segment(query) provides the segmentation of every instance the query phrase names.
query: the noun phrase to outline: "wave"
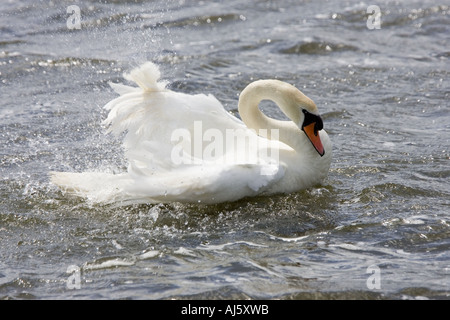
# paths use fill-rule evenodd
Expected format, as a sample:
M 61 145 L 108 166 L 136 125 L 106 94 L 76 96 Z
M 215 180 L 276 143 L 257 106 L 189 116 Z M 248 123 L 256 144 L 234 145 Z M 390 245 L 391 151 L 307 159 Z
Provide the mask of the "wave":
M 286 54 L 299 54 L 320 55 L 324 55 L 333 53 L 337 52 L 354 51 L 361 51 L 356 46 L 350 45 L 343 43 L 336 43 L 327 41 L 317 40 L 311 41 L 303 41 L 294 45 L 279 50 L 279 53 Z

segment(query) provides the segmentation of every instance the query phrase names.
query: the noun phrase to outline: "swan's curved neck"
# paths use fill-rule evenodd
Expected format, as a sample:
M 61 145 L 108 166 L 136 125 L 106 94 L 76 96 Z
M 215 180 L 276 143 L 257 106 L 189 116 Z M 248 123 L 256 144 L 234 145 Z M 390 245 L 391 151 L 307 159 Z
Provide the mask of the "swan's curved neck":
M 256 130 L 257 134 L 262 129 L 267 129 L 268 134 L 267 138 L 271 139 L 270 134 L 274 128 L 278 130 L 278 139 L 283 142 L 296 149 L 297 143 L 293 137 L 300 137 L 304 135 L 293 135 L 292 132 L 300 131 L 298 124 L 301 117 L 300 112 L 300 108 L 293 107 L 297 100 L 306 99 L 310 100 L 305 96 L 296 88 L 286 83 L 276 80 L 259 80 L 248 85 L 242 92 L 239 99 L 238 110 L 243 121 L 248 128 Z M 278 120 L 268 117 L 259 110 L 258 105 L 263 100 L 270 100 L 276 103 L 286 116 L 294 122 Z

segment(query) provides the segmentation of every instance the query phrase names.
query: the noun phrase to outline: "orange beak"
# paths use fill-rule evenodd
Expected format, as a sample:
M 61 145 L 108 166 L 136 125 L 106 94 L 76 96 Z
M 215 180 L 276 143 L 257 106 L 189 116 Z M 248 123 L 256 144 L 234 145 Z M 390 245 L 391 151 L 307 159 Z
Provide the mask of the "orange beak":
M 320 156 L 323 156 L 325 153 L 324 147 L 323 147 L 318 131 L 315 129 L 316 123 L 314 122 L 308 125 L 303 127 L 302 129 L 305 133 Z

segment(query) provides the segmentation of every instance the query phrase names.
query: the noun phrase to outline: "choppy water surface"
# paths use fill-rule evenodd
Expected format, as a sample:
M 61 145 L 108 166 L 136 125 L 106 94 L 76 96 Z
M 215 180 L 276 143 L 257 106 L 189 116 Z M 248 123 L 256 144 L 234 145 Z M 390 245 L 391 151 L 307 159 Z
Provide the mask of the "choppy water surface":
M 7 299 L 80 299 L 121 298 L 144 299 L 189 298 L 209 299 L 276 298 L 448 299 L 450 292 L 450 210 L 449 163 L 450 113 L 449 104 L 450 8 L 439 1 L 376 1 L 381 10 L 381 29 L 368 30 L 366 8 L 373 3 L 357 1 L 336 2 L 316 1 L 114 1 L 110 3 L 79 1 L 81 29 L 68 29 L 66 8 L 74 2 L 25 1 L 0 4 L 0 144 L 0 244 L 0 297 Z M 124 171 L 126 166 L 120 140 L 104 134 L 102 106 L 116 96 L 106 83 L 120 81 L 123 72 L 147 60 L 157 62 L 174 91 L 214 94 L 228 110 L 237 113 L 238 94 L 252 79 L 277 78 L 294 84 L 315 101 L 323 115 L 325 126 L 334 144 L 334 158 L 328 181 L 322 186 L 294 194 L 255 198 L 213 206 L 182 205 L 92 206 L 81 199 L 66 196 L 48 183 L 48 171 Z M 279 118 L 281 113 L 273 104 L 264 104 L 264 112 Z

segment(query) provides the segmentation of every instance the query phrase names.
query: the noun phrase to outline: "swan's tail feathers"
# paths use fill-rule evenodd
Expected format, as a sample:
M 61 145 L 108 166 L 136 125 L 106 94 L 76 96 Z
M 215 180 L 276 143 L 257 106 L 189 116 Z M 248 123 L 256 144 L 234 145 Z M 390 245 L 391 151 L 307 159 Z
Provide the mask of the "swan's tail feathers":
M 120 96 L 107 103 L 104 108 L 109 111 L 108 117 L 101 123 L 108 128 L 107 132 L 112 132 L 116 135 L 126 131 L 138 132 L 142 126 L 147 126 L 147 122 L 142 119 L 144 115 L 149 114 L 147 111 L 157 105 L 160 98 L 160 93 L 167 91 L 166 87 L 167 82 L 163 81 L 159 81 L 161 75 L 158 66 L 151 62 L 147 62 L 141 66 L 134 69 L 129 73 L 124 75 L 125 79 L 135 83 L 140 87 L 136 87 L 115 83 L 110 83 L 110 85 Z M 153 116 L 153 112 L 150 114 Z
M 128 93 L 138 92 L 142 90 L 141 89 L 136 87 L 133 87 L 119 83 L 108 82 L 108 83 L 113 90 L 120 95 L 124 95 Z
M 105 173 L 95 172 L 71 173 L 73 172 L 50 172 L 50 179 L 51 183 L 59 187 L 63 191 L 69 194 L 84 198 L 93 203 L 111 203 L 121 201 L 121 197 L 124 195 L 123 190 L 127 183 L 127 179 L 125 175 L 117 175 Z
M 124 75 L 125 79 L 135 83 L 143 90 L 147 92 L 160 91 L 166 90 L 165 89 L 167 82 L 163 81 L 159 81 L 161 74 L 158 66 L 151 62 L 147 62 L 141 66 L 134 69 L 129 73 Z

